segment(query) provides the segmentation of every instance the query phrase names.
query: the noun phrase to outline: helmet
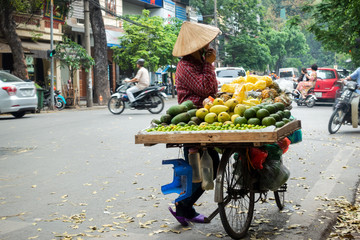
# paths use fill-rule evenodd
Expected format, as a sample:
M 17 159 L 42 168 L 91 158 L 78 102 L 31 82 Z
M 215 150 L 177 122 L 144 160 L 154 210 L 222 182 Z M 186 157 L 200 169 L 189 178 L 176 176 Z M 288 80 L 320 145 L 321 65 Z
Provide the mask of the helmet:
M 141 66 L 143 66 L 145 62 L 145 60 L 143 59 L 138 59 L 136 63 L 137 64 Z

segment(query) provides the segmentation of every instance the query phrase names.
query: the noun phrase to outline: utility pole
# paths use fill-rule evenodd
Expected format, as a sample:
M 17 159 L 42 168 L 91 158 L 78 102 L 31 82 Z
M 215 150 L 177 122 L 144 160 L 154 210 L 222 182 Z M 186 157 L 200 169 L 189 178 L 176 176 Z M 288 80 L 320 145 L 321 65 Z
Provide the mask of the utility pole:
M 89 0 L 84 0 L 84 15 L 85 25 L 84 23 L 85 31 L 85 48 L 90 57 L 91 55 L 90 34 L 90 21 L 89 4 Z M 91 66 L 86 74 L 87 90 L 87 107 L 92 107 L 93 105 L 93 98 L 92 79 L 92 69 Z
M 54 76 L 53 78 L 54 70 L 54 59 L 55 58 L 51 57 L 51 64 L 50 89 L 50 110 L 54 110 Z M 51 0 L 50 3 L 50 39 L 51 37 L 50 44 L 50 49 L 52 52 L 53 48 L 53 7 L 53 0 Z
M 218 56 L 219 56 L 218 49 L 218 41 L 216 36 L 215 40 L 215 44 L 216 56 L 217 56 L 215 61 L 215 67 L 218 67 L 219 63 L 218 61 L 219 57 Z M 214 19 L 215 27 L 218 27 L 217 18 L 217 0 L 214 0 Z

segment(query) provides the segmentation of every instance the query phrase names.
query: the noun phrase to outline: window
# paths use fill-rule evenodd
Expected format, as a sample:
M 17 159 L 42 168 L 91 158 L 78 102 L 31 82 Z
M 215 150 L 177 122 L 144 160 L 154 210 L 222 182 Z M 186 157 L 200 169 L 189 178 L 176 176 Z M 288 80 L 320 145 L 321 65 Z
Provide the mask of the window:
M 110 13 L 116 14 L 116 0 L 105 0 L 105 9 L 107 10 L 106 14 L 109 15 L 113 15 Z
M 221 70 L 217 72 L 217 77 L 222 78 L 235 78 L 241 76 L 245 76 L 245 72 L 238 70 Z

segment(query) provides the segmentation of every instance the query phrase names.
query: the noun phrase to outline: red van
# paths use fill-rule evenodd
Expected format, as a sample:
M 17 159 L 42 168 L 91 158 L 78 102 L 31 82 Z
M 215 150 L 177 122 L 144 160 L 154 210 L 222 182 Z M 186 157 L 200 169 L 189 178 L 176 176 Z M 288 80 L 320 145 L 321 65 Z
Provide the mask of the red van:
M 320 102 L 331 102 L 335 101 L 337 95 L 337 91 L 340 89 L 341 85 L 340 78 L 336 69 L 330 68 L 318 68 L 317 72 L 317 76 L 318 78 L 316 82 L 314 90 L 315 94 L 315 95 Z M 309 75 L 310 75 L 312 70 L 311 69 L 307 69 Z

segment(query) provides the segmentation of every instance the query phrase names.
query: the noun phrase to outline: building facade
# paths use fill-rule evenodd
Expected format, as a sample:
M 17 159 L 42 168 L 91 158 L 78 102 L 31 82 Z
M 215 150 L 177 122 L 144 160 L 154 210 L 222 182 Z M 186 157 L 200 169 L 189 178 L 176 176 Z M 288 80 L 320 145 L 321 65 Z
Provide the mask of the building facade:
M 108 76 L 111 90 L 115 92 L 116 86 L 120 83 L 121 73 L 121 67 L 113 63 L 113 53 L 111 47 L 120 45 L 118 38 L 123 34 L 122 24 L 124 20 L 120 17 L 126 15 L 142 14 L 143 9 L 149 9 L 152 16 L 159 16 L 165 19 L 168 18 L 176 17 L 183 21 L 188 20 L 197 21 L 190 17 L 194 15 L 189 7 L 188 0 L 99 0 L 105 26 L 108 49 Z M 30 79 L 34 80 L 38 84 L 44 88 L 49 88 L 50 84 L 50 62 L 47 58 L 46 52 L 50 47 L 50 21 L 47 7 L 51 0 L 44 0 L 45 8 L 34 14 L 30 15 L 24 14 L 15 14 L 15 20 L 18 26 L 17 33 L 21 39 L 25 54 Z M 54 44 L 62 41 L 64 35 L 68 36 L 74 41 L 85 47 L 84 40 L 84 5 L 83 0 L 77 0 L 72 3 L 71 10 L 67 19 L 62 19 L 61 16 L 54 16 L 53 33 Z M 0 36 L 0 69 L 11 72 L 13 64 L 11 50 L 4 38 Z M 63 91 L 67 91 L 69 80 L 69 71 L 65 68 L 61 68 L 59 62 L 55 60 L 54 79 L 54 86 Z M 85 72 L 81 69 L 76 75 L 73 83 L 74 93 L 78 99 L 86 99 L 86 85 Z M 91 47 L 93 47 L 92 34 L 91 36 Z

